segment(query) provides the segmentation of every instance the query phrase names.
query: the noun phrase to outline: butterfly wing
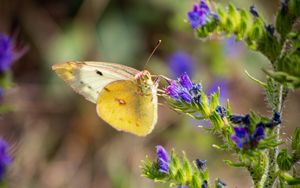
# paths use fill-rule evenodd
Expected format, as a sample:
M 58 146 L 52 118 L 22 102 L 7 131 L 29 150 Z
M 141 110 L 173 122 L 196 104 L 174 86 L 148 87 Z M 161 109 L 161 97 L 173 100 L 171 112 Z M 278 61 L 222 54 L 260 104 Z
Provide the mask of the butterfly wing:
M 145 136 L 150 133 L 153 129 L 157 121 L 157 102 L 156 87 L 152 85 L 152 93 L 145 95 L 140 93 L 140 89 L 138 84 L 133 80 L 120 80 L 109 83 L 104 88 L 100 93 L 97 102 L 97 112 L 100 117 L 113 127 L 118 130 L 129 132 L 136 135 L 141 136 Z
M 134 77 L 139 71 L 130 67 L 122 65 L 112 63 L 100 62 L 84 62 L 72 61 L 74 62 L 69 62 L 61 64 L 56 64 L 51 67 L 58 75 L 61 78 L 67 83 L 78 93 L 84 96 L 88 100 L 94 103 L 96 103 L 99 94 L 104 87 L 108 84 L 114 81 L 119 80 L 130 80 L 134 79 Z

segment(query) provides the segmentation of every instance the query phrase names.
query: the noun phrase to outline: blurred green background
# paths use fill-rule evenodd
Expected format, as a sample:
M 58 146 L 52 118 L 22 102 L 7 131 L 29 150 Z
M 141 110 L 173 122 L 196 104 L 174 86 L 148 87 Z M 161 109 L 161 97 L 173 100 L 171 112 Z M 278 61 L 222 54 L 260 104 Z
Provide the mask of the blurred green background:
M 221 159 L 235 159 L 230 153 L 223 153 L 210 146 L 220 141 L 196 125 L 210 126 L 207 122 L 195 121 L 168 108 L 164 100 L 160 98 L 159 119 L 153 133 L 143 138 L 116 131 L 97 117 L 94 105 L 72 91 L 72 89 L 59 79 L 51 69 L 53 64 L 74 60 L 89 60 L 113 62 L 127 65 L 142 70 L 148 57 L 159 39 L 163 42 L 146 67 L 151 73 L 172 76 L 168 62 L 171 55 L 179 51 L 189 54 L 193 58 L 195 65 L 194 81 L 200 81 L 207 88 L 219 82 L 225 96 L 229 98 L 235 113 L 247 113 L 250 109 L 271 117 L 270 109 L 265 106 L 263 90 L 245 75 L 244 70 L 248 70 L 251 75 L 263 80 L 264 76 L 261 69 L 269 66 L 267 60 L 261 55 L 248 49 L 241 43 L 219 36 L 213 36 L 211 40 L 203 41 L 195 39 L 194 33 L 186 21 L 186 14 L 195 2 L 191 0 L 39 0 L 0 0 L 0 32 L 11 33 L 18 33 L 19 39 L 31 49 L 17 62 L 13 64 L 14 87 L 6 92 L 5 103 L 13 107 L 14 111 L 0 116 L 0 134 L 11 143 L 14 162 L 8 173 L 10 187 L 23 188 L 60 188 L 64 187 L 81 188 L 136 188 L 165 187 L 141 176 L 140 164 L 147 154 L 154 158 L 156 145 L 161 144 L 168 150 L 175 148 L 178 152 L 185 150 L 189 159 L 206 159 L 212 180 L 219 177 L 230 187 L 250 187 L 250 179 L 245 169 L 228 168 Z M 283 140 L 289 142 L 289 136 L 295 127 L 299 127 L 300 92 L 289 94 L 283 116 Z M 255 4 L 260 14 L 270 22 L 274 19 L 276 10 L 279 6 L 279 1 L 268 0 L 264 1 L 248 1 L 232 1 L 239 7 L 248 9 L 250 5 Z M 216 1 L 225 4 L 228 1 Z

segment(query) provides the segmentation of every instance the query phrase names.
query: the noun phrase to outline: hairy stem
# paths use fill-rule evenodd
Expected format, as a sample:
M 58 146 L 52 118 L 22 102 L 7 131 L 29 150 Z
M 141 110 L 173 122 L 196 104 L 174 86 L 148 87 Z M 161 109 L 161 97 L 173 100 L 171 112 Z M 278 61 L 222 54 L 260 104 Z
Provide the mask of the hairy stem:
M 276 162 L 276 160 L 278 153 L 279 149 L 278 146 L 268 150 L 268 159 L 269 157 L 268 163 L 268 167 L 266 170 L 266 176 L 267 178 L 265 182 L 263 187 L 268 188 L 272 188 L 274 183 L 275 183 L 277 176 L 278 166 Z M 273 113 L 274 112 L 282 112 L 283 103 L 284 95 L 283 89 L 284 89 L 283 85 L 276 83 L 277 89 L 274 90 L 273 97 L 270 98 L 273 100 L 268 102 L 271 103 Z M 276 137 L 276 141 L 280 141 L 280 131 L 281 125 L 279 125 L 274 128 L 273 133 Z

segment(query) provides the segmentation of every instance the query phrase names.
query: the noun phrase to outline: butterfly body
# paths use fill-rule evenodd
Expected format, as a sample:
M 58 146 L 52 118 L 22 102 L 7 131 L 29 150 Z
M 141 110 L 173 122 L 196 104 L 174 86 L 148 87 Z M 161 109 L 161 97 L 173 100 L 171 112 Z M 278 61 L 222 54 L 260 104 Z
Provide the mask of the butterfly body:
M 147 70 L 141 71 L 122 65 L 112 63 L 98 62 L 68 62 L 66 63 L 53 65 L 53 70 L 67 83 L 77 92 L 82 95 L 88 100 L 96 104 L 96 110 L 98 115 L 115 129 L 127 132 L 140 136 L 144 136 L 150 133 L 153 129 L 157 121 L 157 84 L 152 81 L 150 73 Z

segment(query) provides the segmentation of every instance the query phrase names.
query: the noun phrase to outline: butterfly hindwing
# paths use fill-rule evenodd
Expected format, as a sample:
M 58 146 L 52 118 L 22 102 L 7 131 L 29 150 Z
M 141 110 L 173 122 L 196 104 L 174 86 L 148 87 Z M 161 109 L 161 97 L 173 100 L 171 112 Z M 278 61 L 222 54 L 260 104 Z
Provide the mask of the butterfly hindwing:
M 97 101 L 97 112 L 99 116 L 113 127 L 118 130 L 132 133 L 139 136 L 145 136 L 151 132 L 155 125 L 157 121 L 157 101 L 156 88 L 153 87 L 152 93 L 147 95 L 140 93 L 140 89 L 138 85 L 135 81 L 129 80 L 119 80 L 111 83 L 104 87 L 104 89 L 100 92 L 99 97 Z
M 53 65 L 53 70 L 77 92 L 82 95 L 88 100 L 94 103 L 96 103 L 99 94 L 104 87 L 108 84 L 114 81 L 119 80 L 130 80 L 134 79 L 134 77 L 139 71 L 135 69 L 122 65 L 110 63 L 100 62 L 81 62 L 76 61 L 72 62 L 68 62 L 66 63 Z

